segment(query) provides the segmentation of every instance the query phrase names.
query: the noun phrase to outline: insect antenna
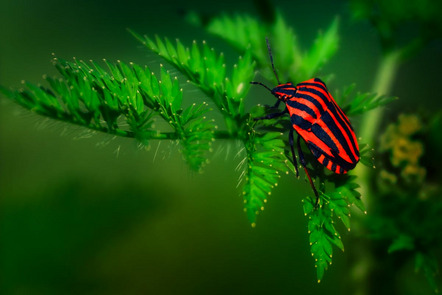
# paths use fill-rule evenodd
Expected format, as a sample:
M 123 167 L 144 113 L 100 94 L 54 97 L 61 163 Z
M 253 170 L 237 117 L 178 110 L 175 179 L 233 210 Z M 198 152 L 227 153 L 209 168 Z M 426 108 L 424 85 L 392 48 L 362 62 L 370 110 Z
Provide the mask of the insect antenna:
M 271 89 L 267 86 L 260 82 L 251 81 L 250 84 L 260 85 L 264 87 L 270 91 L 271 93 L 272 91 L 272 89 Z
M 274 65 L 273 58 L 271 50 L 270 43 L 268 37 L 266 37 L 266 41 L 269 55 L 273 71 L 277 80 L 279 86 L 281 84 L 279 80 L 279 78 L 275 69 Z
M 270 45 L 268 38 L 267 36 L 266 38 L 266 42 L 270 59 L 273 71 L 277 80 L 279 86 L 281 84 L 279 80 L 279 78 L 275 69 L 274 65 L 273 58 Z M 262 83 L 260 82 L 255 82 L 253 81 L 249 83 L 251 84 L 260 85 L 264 87 L 269 90 L 269 91 L 273 93 L 271 89 Z

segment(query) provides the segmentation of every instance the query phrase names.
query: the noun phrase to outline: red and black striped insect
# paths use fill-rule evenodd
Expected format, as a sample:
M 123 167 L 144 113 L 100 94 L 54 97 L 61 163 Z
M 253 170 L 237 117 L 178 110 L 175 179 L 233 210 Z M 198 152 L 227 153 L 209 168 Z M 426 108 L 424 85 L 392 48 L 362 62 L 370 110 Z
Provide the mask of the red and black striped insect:
M 297 178 L 299 174 L 294 148 L 293 130 L 298 133 L 297 144 L 298 155 L 301 164 L 304 169 L 316 197 L 316 207 L 319 202 L 319 196 L 306 167 L 306 162 L 300 146 L 300 139 L 302 138 L 316 159 L 320 163 L 328 169 L 338 174 L 344 174 L 355 167 L 359 160 L 359 149 L 356 137 L 350 122 L 348 118 L 337 104 L 327 89 L 325 83 L 318 78 L 314 78 L 295 85 L 291 82 L 281 84 L 274 66 L 273 59 L 268 39 L 266 39 L 270 59 L 273 71 L 278 82 L 278 86 L 272 89 L 259 82 L 249 82 L 252 84 L 257 84 L 263 86 L 271 92 L 278 100 L 272 108 L 277 108 L 282 101 L 286 106 L 284 111 L 270 114 L 259 118 L 255 118 L 255 120 L 270 119 L 278 117 L 288 113 L 293 127 L 289 133 L 289 143 L 290 145 Z

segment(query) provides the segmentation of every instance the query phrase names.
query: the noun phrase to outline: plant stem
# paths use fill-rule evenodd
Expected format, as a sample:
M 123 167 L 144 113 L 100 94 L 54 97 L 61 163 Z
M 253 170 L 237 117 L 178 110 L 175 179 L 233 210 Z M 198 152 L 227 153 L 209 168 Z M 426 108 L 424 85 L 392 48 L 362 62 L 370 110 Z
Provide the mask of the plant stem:
M 351 269 L 352 283 L 349 289 L 349 294 L 363 295 L 372 293 L 373 286 L 371 286 L 374 269 L 373 260 L 372 245 L 364 238 L 357 238 L 352 243 L 353 247 L 349 254 L 351 256 L 348 260 L 352 262 Z M 391 89 L 401 60 L 401 50 L 394 50 L 384 54 L 381 60 L 374 82 L 372 91 L 381 95 L 388 95 Z M 378 108 L 365 114 L 361 122 L 360 135 L 363 141 L 373 146 L 377 143 L 379 128 L 382 118 L 384 112 L 384 108 Z M 357 175 L 361 186 L 360 190 L 363 200 L 368 212 L 369 212 L 373 202 L 375 201 L 372 191 L 370 189 L 372 168 L 359 164 L 353 172 L 353 174 Z
M 106 127 L 92 124 L 84 125 L 68 116 L 56 116 L 41 112 L 34 112 L 40 115 L 48 117 L 55 120 L 76 125 L 92 130 L 105 133 L 122 137 L 131 138 L 135 138 L 136 134 L 132 131 L 128 131 L 117 128 L 113 129 Z M 153 132 L 141 139 L 150 140 L 175 140 L 180 139 L 178 132 L 159 132 L 157 133 Z M 214 131 L 214 139 L 234 139 L 238 138 L 238 134 L 234 134 L 230 131 Z
M 175 140 L 180 139 L 178 134 L 175 132 L 162 132 L 160 133 L 155 133 L 149 134 L 148 138 L 144 139 L 151 140 Z M 95 129 L 95 130 L 124 137 L 133 138 L 136 136 L 133 132 L 120 130 L 121 129 L 115 130 L 109 130 L 104 128 L 102 129 Z M 232 139 L 236 138 L 229 133 L 231 132 L 225 131 L 215 131 L 214 134 L 214 138 L 217 139 Z
M 393 82 L 396 75 L 400 60 L 401 56 L 401 50 L 396 50 L 384 54 L 380 63 L 380 66 L 376 75 L 375 81 L 373 85 L 372 91 L 380 95 L 388 95 L 393 85 Z M 378 131 L 384 109 L 385 108 L 380 107 L 373 110 L 365 114 L 362 120 L 360 132 L 360 137 L 367 143 L 371 145 L 375 144 L 376 138 L 376 132 Z
M 401 50 L 394 50 L 383 55 L 376 76 L 375 81 L 373 85 L 372 92 L 382 95 L 388 95 L 391 89 L 399 66 L 401 58 Z M 373 110 L 365 114 L 362 119 L 360 131 L 360 137 L 365 142 L 373 146 L 376 144 L 378 137 L 379 126 L 381 122 L 384 109 L 385 108 L 381 107 Z M 356 169 L 352 173 L 357 175 L 360 181 L 361 187 L 360 191 L 368 212 L 369 211 L 370 201 L 363 197 L 370 196 L 370 191 L 369 176 L 371 169 L 362 165 L 357 165 Z

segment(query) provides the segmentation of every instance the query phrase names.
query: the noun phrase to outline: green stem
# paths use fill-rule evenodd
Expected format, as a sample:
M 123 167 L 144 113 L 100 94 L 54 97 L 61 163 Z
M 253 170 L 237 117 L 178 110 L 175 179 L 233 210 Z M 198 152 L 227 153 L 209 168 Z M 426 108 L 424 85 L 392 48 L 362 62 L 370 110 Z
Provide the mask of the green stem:
M 150 136 L 144 139 L 149 140 L 176 140 L 180 138 L 178 134 L 175 132 L 162 132 L 158 133 L 154 133 L 148 135 Z M 120 129 L 112 130 L 105 128 L 89 128 L 106 133 L 113 134 L 119 136 L 130 138 L 134 138 L 135 136 L 134 132 L 129 131 L 125 131 Z M 231 132 L 226 131 L 215 131 L 214 134 L 214 138 L 217 139 L 233 139 L 236 138 L 229 133 Z
M 54 115 L 43 112 L 36 111 L 37 114 L 59 121 L 72 124 L 93 130 L 105 133 L 122 137 L 131 138 L 135 138 L 136 134 L 132 131 L 128 131 L 117 128 L 114 129 L 98 125 L 91 124 L 87 125 L 75 120 L 70 116 L 64 115 L 62 114 L 58 115 Z M 145 140 L 176 140 L 180 138 L 179 134 L 175 132 L 159 132 L 157 133 L 149 133 Z M 233 134 L 229 131 L 214 131 L 214 139 L 235 139 L 238 137 L 237 133 Z M 25 104 L 24 107 L 30 109 Z
M 384 54 L 381 61 L 372 90 L 374 92 L 380 95 L 388 95 L 393 85 L 393 83 L 401 58 L 401 50 L 395 50 L 388 53 Z M 384 110 L 384 108 L 376 108 L 365 115 L 362 120 L 360 132 L 359 134 L 363 141 L 369 144 L 373 145 L 376 141 L 375 135 L 377 134 Z
M 372 293 L 373 288 L 372 284 L 372 276 L 374 271 L 372 246 L 368 243 L 366 239 L 354 239 L 352 250 L 348 253 L 352 262 L 351 267 L 352 283 L 349 287 L 349 294 L 363 295 Z M 396 50 L 384 54 L 377 72 L 372 91 L 381 95 L 388 95 L 391 90 L 402 56 L 400 50 Z M 382 120 L 384 112 L 384 108 L 377 108 L 365 114 L 362 120 L 359 134 L 363 141 L 373 146 L 376 144 L 378 137 L 380 124 Z M 369 215 L 372 201 L 374 201 L 372 192 L 370 189 L 371 176 L 372 169 L 360 164 L 351 172 L 358 176 L 359 182 L 361 186 L 360 191 L 365 205 Z
M 396 75 L 401 58 L 401 50 L 396 50 L 387 53 L 383 56 L 374 82 L 372 91 L 383 96 L 389 94 L 393 84 L 394 79 Z M 375 145 L 378 138 L 377 136 L 382 118 L 385 109 L 381 107 L 366 113 L 362 119 L 359 137 L 365 142 L 373 146 Z M 371 169 L 362 165 L 357 165 L 356 169 L 352 173 L 357 175 L 360 180 L 361 187 L 360 192 L 363 197 L 370 195 L 369 192 L 369 176 Z M 364 202 L 367 209 L 369 211 L 370 200 L 364 198 Z

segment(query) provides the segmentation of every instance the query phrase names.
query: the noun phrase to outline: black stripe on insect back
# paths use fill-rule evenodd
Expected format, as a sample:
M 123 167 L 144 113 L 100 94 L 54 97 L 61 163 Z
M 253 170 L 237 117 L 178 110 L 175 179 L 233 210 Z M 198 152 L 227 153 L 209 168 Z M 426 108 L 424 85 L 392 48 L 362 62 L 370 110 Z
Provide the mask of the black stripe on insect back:
M 297 98 L 301 98 L 309 101 L 314 104 L 317 109 L 318 109 L 319 113 L 325 112 L 324 111 L 324 109 L 319 101 L 310 95 L 302 93 L 299 93 L 299 91 L 306 91 L 310 92 L 310 89 L 299 89 L 295 96 Z
M 324 84 L 325 88 L 326 87 L 325 83 L 320 79 L 318 78 L 314 78 L 314 81 L 317 82 Z
M 290 118 L 291 119 L 291 123 L 304 130 L 307 130 L 311 128 L 312 127 L 312 123 L 311 123 L 300 116 L 295 114 L 292 114 Z
M 343 120 L 337 108 L 338 108 L 323 92 L 313 88 L 306 88 L 300 87 L 298 91 L 307 91 L 315 95 L 318 99 L 315 98 L 312 96 L 297 93 L 296 97 L 297 96 L 301 96 L 306 99 L 316 104 L 314 105 L 316 106 L 320 104 L 318 100 L 321 99 L 326 106 L 328 111 L 322 111 L 321 119 L 325 121 L 327 120 L 326 124 L 329 125 L 328 122 L 333 122 L 336 128 L 335 127 L 336 132 L 333 132 L 341 144 L 345 147 L 347 147 L 346 151 L 349 155 L 351 159 L 355 162 L 356 160 L 353 155 L 348 144 L 348 143 L 342 135 L 342 133 L 336 125 L 336 123 L 342 126 L 343 130 L 347 135 L 355 153 L 357 155 L 359 154 L 357 150 L 356 143 L 353 141 L 352 130 L 348 121 L 348 119 Z M 319 84 L 307 83 L 299 83 L 302 84 L 310 84 L 313 86 L 318 87 L 322 89 L 328 94 L 327 90 Z M 328 112 L 332 113 L 336 120 L 335 122 L 329 113 L 327 118 L 322 117 Z M 339 139 L 337 135 L 338 132 L 341 136 Z M 344 141 L 347 145 L 342 144 Z M 323 110 L 322 106 L 319 110 Z M 345 115 L 342 116 L 346 119 Z
M 322 141 L 332 150 L 339 151 L 338 147 L 336 145 L 330 136 L 321 126 L 317 124 L 313 124 L 311 130 L 314 135 Z
M 323 112 L 325 111 L 320 102 L 321 100 L 328 108 L 328 104 L 329 100 L 324 93 L 316 89 L 310 88 L 301 88 L 297 91 L 301 91 L 308 92 L 316 96 L 317 97 L 314 97 L 311 95 L 302 94 L 305 96 L 308 96 L 308 98 L 304 98 L 316 104 L 315 105 L 315 106 L 319 105 L 321 107 L 317 108 L 321 111 L 319 112 Z M 297 93 L 297 96 L 301 94 Z
M 295 86 L 299 89 L 300 88 L 306 87 L 305 88 L 311 89 L 311 87 L 316 87 L 321 89 L 325 91 L 326 92 L 328 92 L 327 87 L 326 89 L 325 84 L 315 83 L 300 83 Z
M 353 138 L 352 134 L 353 130 L 350 124 L 348 123 L 347 125 L 348 119 L 344 121 L 340 115 L 336 105 L 331 102 L 329 102 L 328 112 L 329 112 L 333 115 L 336 120 L 335 122 L 329 113 L 329 117 L 330 116 L 329 120 L 336 124 L 336 123 L 340 125 L 341 126 L 348 137 L 348 139 L 351 143 L 352 147 L 355 152 L 356 155 L 359 155 L 358 150 L 356 146 L 356 144 L 353 140 Z M 347 142 L 349 152 L 348 154 L 352 156 L 353 154 L 350 150 L 350 145 L 349 147 L 348 143 L 343 136 L 343 140 Z M 346 118 L 345 114 L 343 118 Z M 340 141 L 341 143 L 341 139 L 337 139 Z M 325 118 L 322 119 L 325 120 Z
M 319 147 L 312 142 L 309 142 L 308 145 L 309 148 L 317 159 L 322 155 L 326 156 L 325 157 L 322 163 L 326 167 L 330 161 L 334 164 L 341 166 L 340 171 L 341 175 L 344 171 L 352 170 L 355 166 L 355 164 L 349 163 L 345 161 L 342 159 L 332 151 L 333 157 L 331 157 L 323 152 Z
M 322 120 L 327 126 L 336 138 L 349 157 L 352 163 L 356 162 L 356 160 L 351 150 L 347 140 L 345 138 L 343 134 L 331 116 L 329 112 L 325 112 L 322 116 L 321 118 Z M 351 142 L 352 137 L 350 133 L 347 132 L 347 136 Z M 339 151 L 339 149 L 335 149 L 335 151 Z
M 328 111 L 332 113 L 339 125 L 341 125 L 348 137 L 354 150 L 356 155 L 359 156 L 358 149 L 352 135 L 353 131 L 351 124 L 347 117 L 337 104 L 334 101 L 327 89 L 325 83 L 320 80 L 319 78 L 315 78 L 314 81 L 319 82 L 318 84 L 310 83 L 303 83 L 306 85 L 314 86 L 320 88 L 326 92 L 328 97 L 324 99 L 324 95 L 319 91 L 322 94 L 321 97 L 326 104 Z M 308 89 L 313 93 L 318 94 L 318 91 L 314 89 Z M 320 83 L 324 84 L 323 85 L 319 84 Z
M 353 130 L 350 122 L 345 114 L 342 110 L 336 103 L 337 102 L 332 101 L 332 103 L 336 110 L 338 112 L 348 125 Z
M 294 108 L 298 110 L 303 111 L 307 113 L 313 117 L 313 118 L 317 119 L 316 113 L 311 108 L 306 105 L 294 100 L 288 100 L 286 103 L 288 107 Z
M 276 90 L 277 92 L 285 94 L 288 96 L 293 96 L 296 92 L 296 88 L 292 87 L 286 87 L 288 88 L 282 87 L 277 87 Z
M 320 98 L 327 108 L 327 111 L 323 112 L 321 118 L 326 124 L 330 129 L 333 129 L 329 126 L 329 122 L 333 122 L 335 127 L 336 132 L 331 132 L 336 136 L 340 143 L 344 142 L 347 143 L 346 147 L 347 147 L 346 151 L 349 155 L 352 161 L 356 161 L 354 157 L 352 152 L 351 152 L 347 142 L 342 135 L 342 133 L 329 113 L 327 118 L 322 117 L 329 112 L 333 114 L 336 119 L 337 124 L 339 124 L 347 135 L 355 151 L 356 155 L 358 155 L 356 144 L 353 140 L 352 133 L 350 125 L 345 122 L 338 113 L 337 106 L 331 101 L 326 97 L 324 93 L 316 89 L 310 88 L 306 88 L 305 92 L 308 91 Z M 311 84 L 325 90 L 328 95 L 328 91 L 323 88 L 322 85 L 309 83 L 304 84 Z M 338 132 L 341 136 L 341 139 L 337 137 Z M 303 90 L 302 86 L 299 90 Z M 316 100 L 312 97 L 310 98 Z

